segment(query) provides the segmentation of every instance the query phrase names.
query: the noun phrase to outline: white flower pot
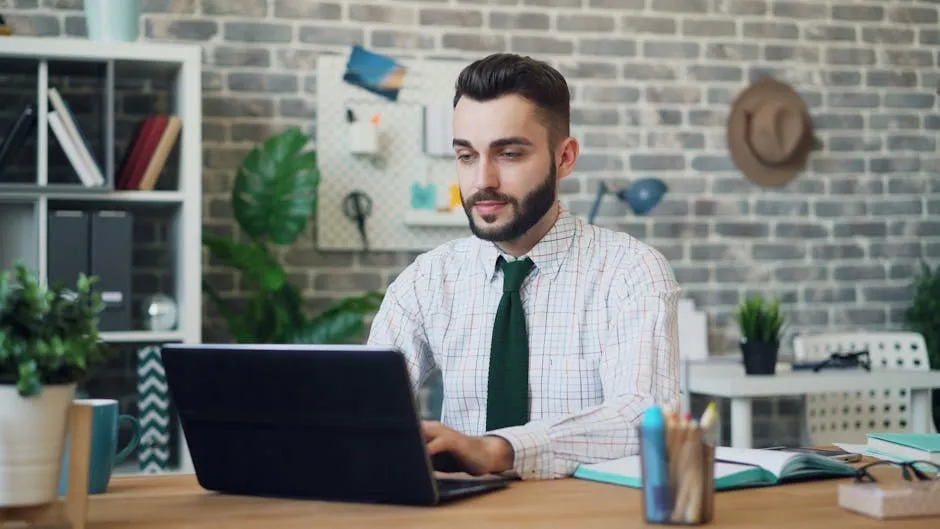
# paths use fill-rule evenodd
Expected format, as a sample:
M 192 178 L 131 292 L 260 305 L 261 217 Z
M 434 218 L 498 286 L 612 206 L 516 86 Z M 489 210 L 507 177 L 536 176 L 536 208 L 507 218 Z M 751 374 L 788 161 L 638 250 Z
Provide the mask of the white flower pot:
M 0 385 L 0 507 L 41 505 L 57 499 L 64 445 L 66 438 L 70 405 L 75 395 L 76 384 L 62 385 L 46 385 L 40 395 L 24 398 L 20 396 L 13 385 Z

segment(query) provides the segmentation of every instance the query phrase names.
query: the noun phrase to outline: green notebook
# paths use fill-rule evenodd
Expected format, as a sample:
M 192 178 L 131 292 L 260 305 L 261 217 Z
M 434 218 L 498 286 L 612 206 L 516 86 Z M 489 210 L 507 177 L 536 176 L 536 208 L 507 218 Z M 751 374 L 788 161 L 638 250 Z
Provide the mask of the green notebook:
M 904 460 L 914 460 L 929 461 L 940 465 L 940 434 L 892 433 L 872 433 L 867 435 L 867 452 L 874 456 L 885 456 L 897 458 Z
M 816 454 L 778 450 L 746 449 L 726 447 L 716 447 L 715 479 L 717 491 L 781 484 L 792 480 L 836 478 L 854 476 L 856 471 L 855 467 L 849 464 L 829 459 Z M 573 476 L 577 478 L 614 484 L 637 488 L 641 487 L 641 476 L 639 455 L 619 459 L 590 464 L 581 465 L 575 472 Z

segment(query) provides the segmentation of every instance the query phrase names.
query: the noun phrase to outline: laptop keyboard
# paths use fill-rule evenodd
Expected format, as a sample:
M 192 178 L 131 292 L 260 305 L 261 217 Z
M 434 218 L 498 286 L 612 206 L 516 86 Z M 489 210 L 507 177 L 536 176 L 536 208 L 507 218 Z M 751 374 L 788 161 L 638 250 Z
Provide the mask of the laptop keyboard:
M 475 481 L 459 479 L 445 478 L 439 478 L 437 481 L 438 490 L 443 494 L 457 490 L 463 489 L 475 485 Z
M 445 497 L 499 488 L 505 485 L 505 481 L 496 479 L 492 480 L 469 479 L 451 478 L 436 478 L 437 486 L 440 496 Z

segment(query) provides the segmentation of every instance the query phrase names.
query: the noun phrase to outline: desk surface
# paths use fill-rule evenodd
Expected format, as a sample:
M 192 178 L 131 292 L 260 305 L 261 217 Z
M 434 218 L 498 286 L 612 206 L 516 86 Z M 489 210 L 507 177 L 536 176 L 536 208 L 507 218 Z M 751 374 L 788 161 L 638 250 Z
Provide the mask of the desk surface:
M 108 493 L 92 496 L 89 507 L 89 529 L 179 528 L 280 529 L 332 527 L 356 528 L 361 527 L 410 528 L 443 527 L 449 529 L 489 527 L 576 527 L 580 529 L 645 527 L 640 511 L 640 491 L 629 488 L 574 479 L 512 483 L 508 489 L 438 507 L 415 507 L 368 505 L 226 496 L 203 491 L 191 474 L 159 476 L 124 476 L 114 478 Z M 907 528 L 932 526 L 934 519 L 878 521 L 842 510 L 837 503 L 837 479 L 757 489 L 716 493 L 716 512 L 713 527 L 764 528 L 818 527 L 830 529 L 903 527 Z
M 810 370 L 788 371 L 779 369 L 775 375 L 745 375 L 743 365 L 723 363 L 705 364 L 692 363 L 689 367 L 687 384 L 690 392 L 728 398 L 741 397 L 763 397 L 787 395 L 799 395 L 821 391 L 853 391 L 887 387 L 902 387 L 916 390 L 940 388 L 940 371 L 880 369 L 876 371 L 825 369 L 815 373 Z

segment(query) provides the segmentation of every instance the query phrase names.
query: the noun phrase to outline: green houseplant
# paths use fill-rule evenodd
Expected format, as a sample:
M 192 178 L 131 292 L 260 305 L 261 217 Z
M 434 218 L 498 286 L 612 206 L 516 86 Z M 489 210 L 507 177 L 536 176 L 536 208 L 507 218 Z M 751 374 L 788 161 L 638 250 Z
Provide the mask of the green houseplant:
M 16 263 L 13 275 L 8 271 L 0 272 L 0 411 L 0 474 L 16 486 L 0 487 L 0 508 L 50 502 L 58 493 L 60 460 L 67 430 L 69 405 L 75 396 L 77 384 L 95 364 L 104 362 L 111 350 L 99 340 L 98 321 L 103 306 L 98 293 L 92 290 L 97 278 L 80 275 L 75 289 L 67 289 L 63 285 L 45 286 L 21 263 Z
M 741 340 L 740 344 L 746 373 L 752 375 L 773 375 L 775 371 L 781 338 L 785 324 L 785 319 L 780 310 L 780 301 L 775 298 L 766 299 L 759 294 L 750 296 L 740 303 L 734 314 L 734 318 L 738 325 L 741 333 Z
M 921 272 L 913 280 L 913 297 L 905 313 L 905 326 L 911 331 L 920 333 L 924 337 L 931 369 L 940 371 L 940 266 L 932 271 L 926 262 L 921 262 Z M 932 390 L 932 411 L 933 419 L 936 429 L 940 432 L 940 391 Z
M 288 280 L 287 274 L 277 257 L 277 247 L 291 246 L 305 230 L 312 214 L 316 211 L 320 178 L 316 151 L 304 149 L 309 140 L 298 128 L 289 128 L 258 145 L 247 154 L 238 169 L 231 194 L 231 204 L 235 220 L 246 240 L 242 241 L 209 233 L 203 234 L 203 244 L 216 259 L 240 272 L 253 290 L 246 307 L 236 308 L 204 280 L 203 290 L 225 320 L 233 339 L 243 343 L 340 343 L 354 340 L 364 332 L 367 316 L 377 310 L 383 296 L 380 292 L 368 292 L 336 301 L 319 314 L 308 315 L 300 290 Z

